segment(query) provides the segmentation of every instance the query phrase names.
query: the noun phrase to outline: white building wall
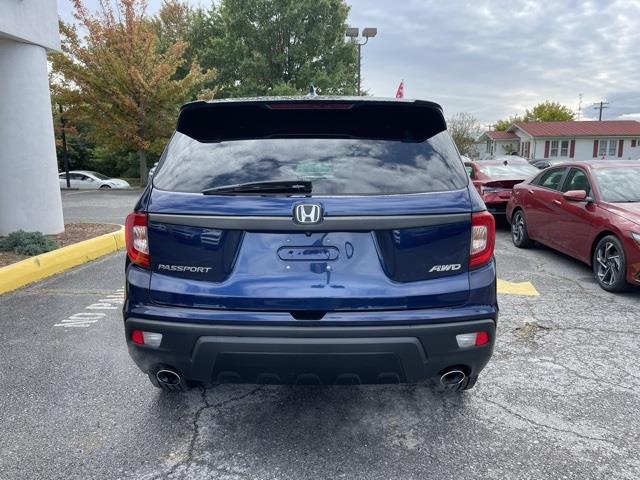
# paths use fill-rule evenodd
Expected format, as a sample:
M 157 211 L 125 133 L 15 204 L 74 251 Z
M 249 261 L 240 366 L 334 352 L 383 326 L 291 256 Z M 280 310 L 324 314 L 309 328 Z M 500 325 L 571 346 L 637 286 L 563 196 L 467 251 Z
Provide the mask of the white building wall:
M 631 148 L 631 138 L 624 138 L 623 154 L 622 158 L 618 157 L 618 142 L 621 137 L 598 137 L 598 141 L 612 139 L 616 141 L 616 150 L 615 155 L 611 156 L 607 154 L 604 159 L 622 159 L 626 160 L 631 159 L 640 159 L 640 138 L 636 140 L 636 148 Z M 595 138 L 576 138 L 575 149 L 573 160 L 593 160 L 593 143 Z M 545 145 L 546 140 L 566 140 L 571 141 L 571 138 L 540 138 L 535 140 L 535 149 L 532 153 L 532 158 L 539 159 L 544 159 Z M 571 159 L 569 156 L 565 157 L 550 157 L 548 158 L 562 158 Z M 596 158 L 600 159 L 602 158 L 599 154 Z
M 31 231 L 35 230 L 49 234 L 58 233 L 64 230 L 59 184 L 57 174 L 57 165 L 45 49 L 39 46 L 0 38 L 0 231 L 1 236 L 20 229 Z
M 64 229 L 58 176 L 47 67 L 47 50 L 56 50 L 60 46 L 56 0 L 0 0 L 0 236 L 19 229 L 40 231 L 47 234 L 58 233 Z

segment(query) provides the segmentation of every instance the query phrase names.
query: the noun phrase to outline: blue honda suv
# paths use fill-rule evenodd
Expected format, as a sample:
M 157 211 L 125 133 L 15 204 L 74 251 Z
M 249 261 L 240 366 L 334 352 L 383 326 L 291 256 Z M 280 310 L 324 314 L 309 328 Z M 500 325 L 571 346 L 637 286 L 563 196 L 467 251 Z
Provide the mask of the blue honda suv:
M 458 391 L 471 388 L 492 354 L 498 315 L 494 256 L 495 222 L 469 181 L 438 104 L 422 101 L 340 97 L 303 97 L 197 101 L 182 106 L 175 131 L 162 156 L 152 179 L 126 222 L 126 299 L 123 310 L 127 345 L 132 358 L 155 386 L 169 391 L 183 390 L 193 384 L 245 383 L 292 384 L 430 383 L 442 389 Z

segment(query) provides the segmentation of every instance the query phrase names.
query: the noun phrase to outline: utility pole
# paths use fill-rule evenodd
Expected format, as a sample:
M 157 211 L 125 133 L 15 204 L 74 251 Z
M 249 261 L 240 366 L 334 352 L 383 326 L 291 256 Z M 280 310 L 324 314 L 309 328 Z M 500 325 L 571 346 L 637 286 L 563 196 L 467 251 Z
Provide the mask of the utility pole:
M 578 118 L 576 119 L 580 120 L 581 119 L 582 107 L 582 100 L 583 94 L 581 93 L 579 93 L 579 106 L 577 116 Z
M 604 101 L 600 101 L 593 104 L 594 109 L 599 110 L 599 117 L 598 121 L 602 121 L 602 117 L 603 109 L 609 108 L 608 107 L 609 102 Z
M 357 95 L 361 96 L 361 48 L 368 43 L 369 39 L 375 37 L 377 34 L 377 28 L 368 27 L 362 29 L 362 36 L 365 40 L 362 42 L 358 40 L 359 36 L 359 28 L 345 25 L 345 36 L 356 42 L 357 48 Z
M 70 187 L 70 182 L 69 163 L 67 147 L 66 138 L 65 126 L 65 122 L 63 114 L 63 108 L 61 103 L 58 103 L 60 116 L 62 142 L 64 167 L 66 175 L 66 183 L 68 190 Z

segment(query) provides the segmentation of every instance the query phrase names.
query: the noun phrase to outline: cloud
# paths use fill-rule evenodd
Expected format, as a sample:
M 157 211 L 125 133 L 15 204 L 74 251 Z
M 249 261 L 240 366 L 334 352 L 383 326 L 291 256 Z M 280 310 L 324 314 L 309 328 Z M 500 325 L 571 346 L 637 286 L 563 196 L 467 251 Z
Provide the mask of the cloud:
M 401 79 L 405 79 L 405 96 L 439 101 L 448 116 L 460 112 L 470 112 L 485 124 L 523 111 L 545 100 L 558 101 L 577 111 L 579 93 L 583 94 L 583 116 L 593 117 L 592 103 L 606 98 L 610 103 L 604 118 L 639 115 L 640 109 L 640 2 L 627 0 L 405 0 L 392 2 L 388 0 L 351 0 L 350 25 L 378 27 L 378 34 L 362 50 L 363 87 L 375 96 L 393 96 Z M 59 0 L 59 8 L 63 18 L 71 19 L 70 0 Z M 160 0 L 150 0 L 149 7 L 153 13 L 159 6 Z M 208 0 L 189 0 L 194 5 L 209 6 Z M 95 9 L 98 0 L 88 0 L 89 5 Z
M 353 0 L 350 21 L 353 25 L 378 27 L 379 34 L 363 50 L 363 69 L 364 85 L 373 95 L 392 95 L 398 82 L 404 77 L 406 96 L 432 99 L 442 104 L 447 114 L 468 111 L 487 123 L 522 111 L 540 101 L 555 100 L 577 110 L 579 93 L 583 93 L 583 106 L 604 98 L 610 99 L 611 107 L 607 114 L 618 116 L 634 109 L 625 103 L 640 91 L 640 32 L 637 21 L 640 16 L 640 3 L 592 1 L 447 1 L 407 0 L 393 3 L 381 0 Z M 618 97 L 608 92 L 630 92 Z

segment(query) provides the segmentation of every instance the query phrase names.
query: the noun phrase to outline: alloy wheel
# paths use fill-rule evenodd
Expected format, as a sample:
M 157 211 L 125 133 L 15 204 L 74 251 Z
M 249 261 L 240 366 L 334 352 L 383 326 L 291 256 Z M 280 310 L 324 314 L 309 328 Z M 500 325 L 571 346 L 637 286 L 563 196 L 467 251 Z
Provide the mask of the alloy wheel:
M 525 228 L 524 219 L 521 213 L 518 212 L 515 217 L 512 223 L 511 228 L 512 236 L 514 241 L 517 245 L 521 244 L 524 236 Z
M 607 241 L 600 245 L 596 254 L 596 259 L 598 264 L 596 273 L 600 282 L 605 285 L 609 286 L 613 286 L 621 276 L 621 262 L 620 253 L 614 243 Z

